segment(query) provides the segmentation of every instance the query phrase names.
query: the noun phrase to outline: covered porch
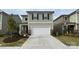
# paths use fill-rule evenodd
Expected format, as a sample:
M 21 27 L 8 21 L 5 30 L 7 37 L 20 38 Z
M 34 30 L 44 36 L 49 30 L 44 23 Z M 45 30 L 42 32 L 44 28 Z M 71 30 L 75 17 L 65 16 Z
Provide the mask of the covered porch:
M 67 22 L 65 26 L 64 24 L 64 32 L 69 34 L 74 32 L 74 31 L 76 27 L 76 23 L 70 22 L 68 24 Z
M 27 36 L 28 32 L 28 24 L 20 24 L 19 27 L 19 34 L 22 35 L 26 34 Z

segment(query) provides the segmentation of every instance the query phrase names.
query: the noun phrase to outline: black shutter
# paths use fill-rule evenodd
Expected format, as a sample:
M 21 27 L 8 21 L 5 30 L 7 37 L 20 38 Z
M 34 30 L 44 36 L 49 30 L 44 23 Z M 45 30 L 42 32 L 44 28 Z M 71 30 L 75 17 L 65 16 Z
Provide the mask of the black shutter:
M 42 14 L 42 18 L 44 21 L 44 14 Z
M 32 15 L 32 21 L 33 19 L 33 13 Z
M 37 14 L 37 20 L 39 20 L 39 14 Z
M 48 15 L 48 21 L 49 19 L 49 13 Z

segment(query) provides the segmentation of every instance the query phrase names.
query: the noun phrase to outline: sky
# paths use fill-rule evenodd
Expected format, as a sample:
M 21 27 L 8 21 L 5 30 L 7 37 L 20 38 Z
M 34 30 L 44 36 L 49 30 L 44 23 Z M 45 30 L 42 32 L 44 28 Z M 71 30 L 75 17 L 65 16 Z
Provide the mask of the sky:
M 61 15 L 66 14 L 66 15 L 71 13 L 77 9 L 52 9 L 54 12 L 54 17 L 53 15 L 54 19 L 60 16 Z M 28 14 L 26 13 L 27 9 L 1 9 L 1 10 L 7 12 L 5 13 L 13 14 L 24 15 Z M 44 10 L 45 10 L 45 9 L 44 8 Z M 46 10 L 47 10 L 47 9 L 46 8 Z M 49 10 L 50 10 L 50 9 L 49 8 Z
M 60 1 L 60 0 L 2 0 L 0 1 L 0 9 L 2 9 L 3 11 L 6 11 L 7 13 L 19 14 L 20 15 L 26 14 L 26 9 L 53 9 L 54 12 L 56 12 L 54 13 L 54 19 L 57 18 L 59 16 L 64 14 L 68 14 L 74 11 L 74 10 L 79 9 L 78 4 L 79 4 L 79 2 L 77 2 L 78 0 L 62 0 Z M 74 2 L 76 2 L 75 4 Z M 73 9 L 74 7 L 75 9 Z M 4 2 L 4 1 L 6 1 Z M 63 1 L 61 2 L 61 1 Z M 71 1 L 73 1 L 71 2 Z M 18 1 L 19 1 L 19 2 Z M 71 3 L 70 2 L 71 2 Z M 73 2 L 73 3 L 72 2 Z M 77 5 L 77 6 L 76 6 Z

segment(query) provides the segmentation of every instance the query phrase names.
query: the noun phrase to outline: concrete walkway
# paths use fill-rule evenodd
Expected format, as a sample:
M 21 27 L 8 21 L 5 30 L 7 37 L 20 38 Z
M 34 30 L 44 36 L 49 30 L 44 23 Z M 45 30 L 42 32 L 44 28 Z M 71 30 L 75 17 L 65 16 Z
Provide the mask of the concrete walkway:
M 42 36 L 41 35 L 39 36 L 33 35 L 31 36 L 30 36 L 28 40 L 25 42 L 21 48 L 28 49 L 63 49 L 61 48 L 65 49 L 68 47 L 62 43 L 58 40 L 50 35 L 46 35 Z

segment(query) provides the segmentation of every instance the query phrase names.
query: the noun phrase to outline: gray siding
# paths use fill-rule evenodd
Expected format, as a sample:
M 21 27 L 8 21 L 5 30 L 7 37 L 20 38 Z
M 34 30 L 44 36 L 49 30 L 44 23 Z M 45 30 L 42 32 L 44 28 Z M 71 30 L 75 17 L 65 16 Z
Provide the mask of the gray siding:
M 22 17 L 22 23 L 28 22 L 28 19 L 26 22 L 25 18 L 29 19 L 27 18 L 29 17 Z
M 13 18 L 19 27 L 19 24 L 22 23 L 21 18 L 20 19 L 19 15 L 13 15 Z
M 0 30 L 2 30 L 2 13 L 0 13 Z
M 9 15 L 4 13 L 2 15 L 2 34 L 6 34 L 7 32 L 7 22 Z
M 60 18 L 55 21 L 54 20 L 54 25 L 62 23 L 64 23 L 64 17 L 60 17 Z
M 79 31 L 79 24 L 77 24 L 77 28 Z
M 2 13 L 2 15 L 0 13 L 0 16 L 2 16 L 2 28 L 0 31 L 0 34 L 6 34 L 7 32 L 7 20 L 8 20 L 10 15 L 6 14 L 7 13 Z M 17 15 L 13 15 L 13 18 L 16 22 L 19 27 L 20 22 L 21 24 L 22 22 L 19 16 Z M 0 17 L 0 18 L 1 18 L 1 17 Z
M 77 20 L 77 13 L 75 13 L 69 16 L 70 23 L 71 22 L 75 22 L 76 24 Z
M 77 21 L 79 24 L 79 13 L 77 13 Z

